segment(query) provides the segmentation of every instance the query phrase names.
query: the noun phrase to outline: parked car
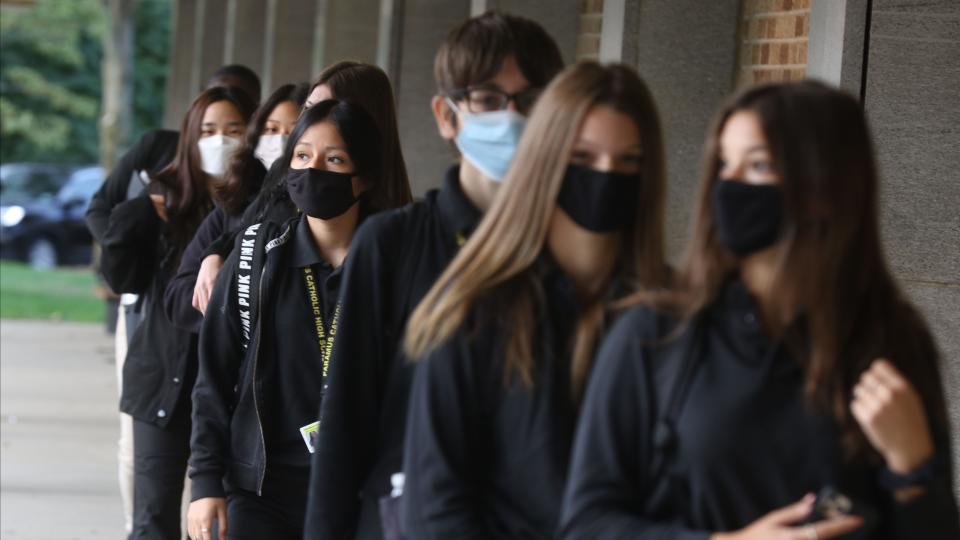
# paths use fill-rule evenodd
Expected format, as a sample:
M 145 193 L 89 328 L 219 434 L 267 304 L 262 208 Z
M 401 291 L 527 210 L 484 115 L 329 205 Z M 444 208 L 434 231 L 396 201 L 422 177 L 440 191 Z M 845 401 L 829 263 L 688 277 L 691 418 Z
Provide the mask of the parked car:
M 100 166 L 69 166 L 21 163 L 0 165 L 0 257 L 21 260 L 40 270 L 68 264 L 89 264 L 92 256 L 92 238 L 85 224 L 84 215 L 92 197 L 103 183 L 104 173 Z

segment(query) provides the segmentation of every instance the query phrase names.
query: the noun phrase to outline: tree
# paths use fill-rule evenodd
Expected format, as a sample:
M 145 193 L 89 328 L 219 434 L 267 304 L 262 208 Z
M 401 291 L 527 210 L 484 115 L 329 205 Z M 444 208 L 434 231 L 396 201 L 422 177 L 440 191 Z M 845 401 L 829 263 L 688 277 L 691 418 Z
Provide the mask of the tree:
M 30 8 L 4 8 L 0 17 L 0 161 L 98 162 L 98 120 L 100 115 L 102 41 L 106 26 L 106 15 L 101 0 L 39 0 Z M 162 121 L 164 82 L 169 44 L 170 2 L 166 0 L 139 0 L 137 4 L 134 63 L 134 99 L 133 140 L 147 129 L 159 126 Z

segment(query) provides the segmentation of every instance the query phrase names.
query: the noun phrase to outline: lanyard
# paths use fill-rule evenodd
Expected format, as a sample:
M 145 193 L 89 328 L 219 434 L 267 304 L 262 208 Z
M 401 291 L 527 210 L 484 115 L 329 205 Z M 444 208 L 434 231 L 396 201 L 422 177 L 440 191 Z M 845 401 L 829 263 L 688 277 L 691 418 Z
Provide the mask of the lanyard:
M 316 285 L 316 278 L 310 266 L 303 267 L 305 287 L 314 319 L 314 324 L 322 362 L 322 379 L 326 381 L 335 338 L 340 311 L 340 306 L 338 302 L 329 330 L 325 328 L 322 311 Z

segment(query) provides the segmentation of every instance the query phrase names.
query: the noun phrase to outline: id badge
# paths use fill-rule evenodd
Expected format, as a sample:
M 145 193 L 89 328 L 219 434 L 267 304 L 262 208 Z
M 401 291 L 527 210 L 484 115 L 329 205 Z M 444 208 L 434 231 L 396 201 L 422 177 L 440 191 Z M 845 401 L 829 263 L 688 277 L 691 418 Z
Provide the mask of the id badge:
M 300 432 L 303 438 L 305 444 L 308 450 L 311 454 L 315 452 L 320 422 L 317 421 L 300 428 Z

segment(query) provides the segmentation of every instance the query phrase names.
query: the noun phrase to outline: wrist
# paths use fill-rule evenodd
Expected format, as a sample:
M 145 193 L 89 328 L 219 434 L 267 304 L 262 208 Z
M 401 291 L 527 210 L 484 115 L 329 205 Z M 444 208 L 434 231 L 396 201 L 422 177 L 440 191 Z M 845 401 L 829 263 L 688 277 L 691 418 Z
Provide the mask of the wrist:
M 932 459 L 934 452 L 932 445 L 923 445 L 925 446 L 913 452 L 905 453 L 891 452 L 885 456 L 886 467 L 892 472 L 898 475 L 907 475 Z

